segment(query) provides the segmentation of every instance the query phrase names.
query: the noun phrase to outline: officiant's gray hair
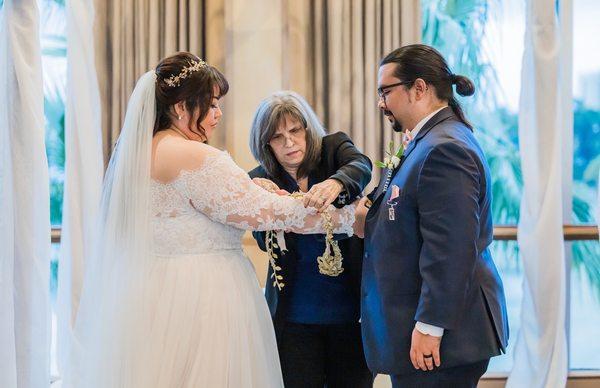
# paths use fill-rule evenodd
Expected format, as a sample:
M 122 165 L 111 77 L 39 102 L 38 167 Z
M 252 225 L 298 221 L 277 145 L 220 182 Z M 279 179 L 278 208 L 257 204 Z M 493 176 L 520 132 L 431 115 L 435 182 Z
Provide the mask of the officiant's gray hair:
M 279 127 L 285 123 L 286 118 L 294 119 L 300 122 L 305 129 L 306 147 L 304 159 L 298 169 L 297 179 L 307 176 L 320 162 L 322 138 L 325 134 L 325 130 L 314 111 L 305 99 L 297 93 L 292 91 L 279 91 L 262 100 L 257 109 L 254 117 L 250 133 L 250 148 L 254 157 L 271 177 L 281 177 L 283 170 L 270 147 L 269 143 Z

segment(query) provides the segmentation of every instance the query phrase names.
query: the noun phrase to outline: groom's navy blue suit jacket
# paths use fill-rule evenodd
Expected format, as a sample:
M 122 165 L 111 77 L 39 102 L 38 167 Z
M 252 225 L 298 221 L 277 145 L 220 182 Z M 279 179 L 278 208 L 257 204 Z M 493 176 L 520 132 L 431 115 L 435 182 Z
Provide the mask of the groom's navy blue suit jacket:
M 399 167 L 395 170 L 388 189 L 383 193 L 384 172 L 379 187 L 371 194 L 373 203 L 367 215 L 361 297 L 361 314 L 364 346 L 368 365 L 374 372 L 399 375 L 414 372 L 409 355 L 412 331 L 417 321 L 445 328 L 441 346 L 442 368 L 463 365 L 487 359 L 505 350 L 508 338 L 508 326 L 503 286 L 489 251 L 493 236 L 491 209 L 491 179 L 484 155 L 471 130 L 459 120 L 448 106 L 436 114 L 427 122 L 407 148 Z M 393 184 L 398 187 L 400 195 L 390 202 Z M 395 220 L 390 220 L 389 207 L 394 207 Z

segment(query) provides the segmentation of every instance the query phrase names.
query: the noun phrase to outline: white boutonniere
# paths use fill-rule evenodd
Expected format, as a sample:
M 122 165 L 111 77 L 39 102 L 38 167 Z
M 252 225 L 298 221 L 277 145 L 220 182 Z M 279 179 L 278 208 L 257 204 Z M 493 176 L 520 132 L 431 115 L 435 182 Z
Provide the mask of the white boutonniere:
M 411 132 L 407 130 L 407 131 L 403 133 L 402 142 L 398 149 L 394 153 L 394 142 L 390 141 L 389 145 L 389 149 L 385 152 L 386 156 L 383 162 L 376 161 L 376 165 L 382 168 L 386 168 L 387 170 L 382 192 L 386 192 L 394 171 L 397 168 L 406 149 L 413 138 Z
M 399 164 L 402 156 L 404 152 L 405 148 L 404 144 L 401 144 L 399 148 L 394 152 L 394 142 L 390 141 L 389 145 L 389 149 L 385 151 L 386 156 L 383 161 L 376 161 L 376 165 L 379 167 L 384 168 L 391 170 L 395 169 Z

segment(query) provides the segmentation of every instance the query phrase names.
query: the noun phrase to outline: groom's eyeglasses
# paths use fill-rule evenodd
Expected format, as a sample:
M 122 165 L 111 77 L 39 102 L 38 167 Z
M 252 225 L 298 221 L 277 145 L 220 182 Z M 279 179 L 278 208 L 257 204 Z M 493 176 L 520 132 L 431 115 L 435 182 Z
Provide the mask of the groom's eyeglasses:
M 378 88 L 377 93 L 380 100 L 381 98 L 384 102 L 386 101 L 386 97 L 389 93 L 392 88 L 402 85 L 405 85 L 413 83 L 415 81 L 402 81 L 400 82 L 395 83 L 388 85 L 384 85 Z

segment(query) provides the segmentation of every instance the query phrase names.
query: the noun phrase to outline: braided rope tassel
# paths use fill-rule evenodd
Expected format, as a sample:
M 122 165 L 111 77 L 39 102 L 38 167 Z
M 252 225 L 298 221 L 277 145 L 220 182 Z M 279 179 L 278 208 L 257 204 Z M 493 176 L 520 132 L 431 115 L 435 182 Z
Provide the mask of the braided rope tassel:
M 269 263 L 272 269 L 271 279 L 273 279 L 273 286 L 278 288 L 279 292 L 286 285 L 283 281 L 283 276 L 277 273 L 281 270 L 281 267 L 276 263 L 276 259 L 278 259 L 278 255 L 274 251 L 274 249 L 279 248 L 279 245 L 274 241 L 276 233 L 273 231 L 266 231 L 266 244 L 267 252 L 269 259 Z
M 324 228 L 326 232 L 325 244 L 326 244 L 325 250 L 322 255 L 317 258 L 319 273 L 331 277 L 339 276 L 345 269 L 342 267 L 343 259 L 338 242 L 333 237 L 333 226 L 331 214 L 327 211 L 321 214 L 324 224 Z M 269 263 L 272 270 L 271 279 L 273 279 L 273 286 L 281 290 L 285 285 L 283 278 L 278 272 L 282 268 L 276 263 L 279 256 L 274 250 L 280 247 L 276 241 L 276 231 L 266 231 L 266 246 L 269 259 Z M 293 198 L 300 199 L 303 197 L 303 193 L 296 192 L 289 195 Z
M 340 275 L 345 270 L 342 266 L 343 258 L 337 241 L 333 237 L 333 228 L 331 215 L 327 212 L 323 212 L 323 219 L 325 223 L 326 237 L 326 246 L 323 255 L 317 258 L 319 271 L 321 274 L 333 277 Z

